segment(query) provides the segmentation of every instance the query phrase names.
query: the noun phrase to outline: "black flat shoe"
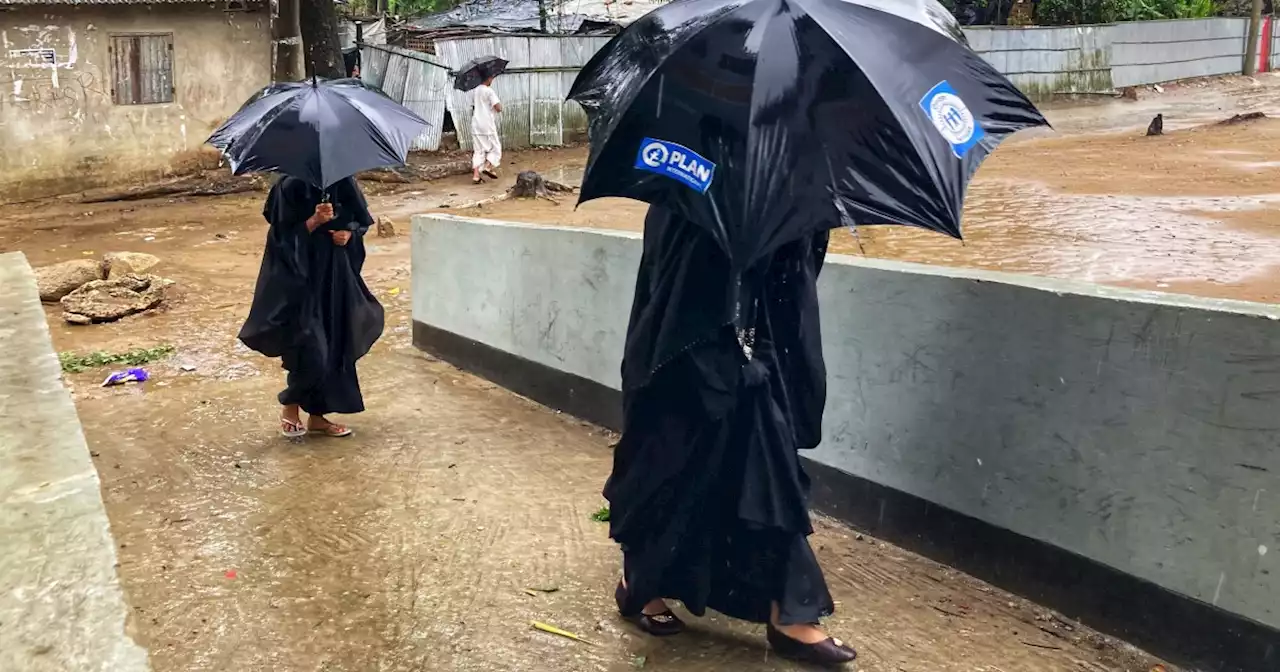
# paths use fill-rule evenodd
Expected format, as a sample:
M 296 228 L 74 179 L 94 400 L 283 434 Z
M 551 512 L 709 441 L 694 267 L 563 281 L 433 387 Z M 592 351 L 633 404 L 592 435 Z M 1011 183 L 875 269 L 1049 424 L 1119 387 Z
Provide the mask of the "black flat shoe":
M 857 652 L 839 640 L 829 637 L 824 641 L 812 644 L 803 643 L 784 634 L 769 623 L 767 630 L 767 641 L 778 656 L 794 661 L 819 666 L 833 667 L 854 661 L 857 657 Z
M 675 635 L 684 631 L 686 625 L 669 608 L 661 613 L 652 615 L 641 612 L 630 613 L 624 610 L 627 598 L 627 591 L 620 580 L 615 591 L 615 599 L 621 616 L 626 620 L 634 624 L 646 633 L 652 636 L 661 637 Z

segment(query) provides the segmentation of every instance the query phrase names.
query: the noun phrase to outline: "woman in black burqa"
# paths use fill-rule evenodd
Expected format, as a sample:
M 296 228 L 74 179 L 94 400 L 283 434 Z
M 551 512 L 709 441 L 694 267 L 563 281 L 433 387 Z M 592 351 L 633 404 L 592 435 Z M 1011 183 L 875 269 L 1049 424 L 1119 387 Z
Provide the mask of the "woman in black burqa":
M 385 313 L 360 276 L 366 255 L 363 236 L 373 222 L 364 197 L 354 179 L 348 178 L 322 190 L 293 177 L 283 177 L 272 187 L 262 213 L 270 226 L 250 314 L 239 334 L 240 341 L 268 357 L 281 357 L 288 374 L 286 389 L 279 394 L 281 432 L 290 438 L 312 433 L 336 437 L 350 436 L 351 430 L 324 417 L 329 413 L 350 414 L 365 410 L 354 363 L 381 337 Z M 299 411 L 309 414 L 304 425 Z
M 654 205 L 646 218 L 643 254 L 627 337 L 623 366 L 624 430 L 605 491 L 611 510 L 611 536 L 622 546 L 625 568 L 616 593 L 620 612 L 652 635 L 676 634 L 684 627 L 662 599 L 679 599 L 696 616 L 711 608 L 733 617 L 768 625 L 768 640 L 780 655 L 813 663 L 836 664 L 853 660 L 857 653 L 816 627 L 820 619 L 834 612 L 833 602 L 806 536 L 813 533 L 807 509 L 809 483 L 796 451 L 818 446 L 826 391 L 815 283 L 826 252 L 828 233 L 816 233 L 782 246 L 734 280 L 728 260 L 712 238 L 700 228 Z

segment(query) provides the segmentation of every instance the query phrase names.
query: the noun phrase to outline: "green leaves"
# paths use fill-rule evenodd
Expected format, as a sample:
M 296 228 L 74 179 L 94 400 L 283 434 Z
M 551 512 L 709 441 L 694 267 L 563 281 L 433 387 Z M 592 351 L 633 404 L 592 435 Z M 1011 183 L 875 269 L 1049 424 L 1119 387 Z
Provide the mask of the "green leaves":
M 94 352 L 84 355 L 68 352 L 59 353 L 58 357 L 63 371 L 67 373 L 80 373 L 91 369 L 114 365 L 139 366 L 153 362 L 167 357 L 175 352 L 175 348 L 170 345 L 161 345 L 153 348 L 131 350 L 121 353 L 110 353 L 103 351 Z

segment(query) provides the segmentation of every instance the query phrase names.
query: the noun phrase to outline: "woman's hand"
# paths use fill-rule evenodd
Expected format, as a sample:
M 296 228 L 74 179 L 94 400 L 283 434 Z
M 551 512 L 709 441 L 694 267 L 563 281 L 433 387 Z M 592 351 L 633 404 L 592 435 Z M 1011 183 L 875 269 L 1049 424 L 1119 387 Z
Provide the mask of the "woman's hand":
M 331 233 L 334 244 L 338 246 L 344 246 L 348 243 L 352 236 L 351 231 L 332 231 Z
M 313 214 L 306 222 L 306 226 L 310 232 L 314 232 L 318 228 L 330 222 L 334 217 L 333 206 L 329 203 L 322 203 L 317 205 Z

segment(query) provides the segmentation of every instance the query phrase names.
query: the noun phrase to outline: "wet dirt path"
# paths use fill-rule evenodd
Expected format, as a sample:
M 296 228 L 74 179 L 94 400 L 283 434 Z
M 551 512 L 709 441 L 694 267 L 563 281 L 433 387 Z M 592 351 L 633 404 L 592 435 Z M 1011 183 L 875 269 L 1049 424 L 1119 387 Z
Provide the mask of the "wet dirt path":
M 1266 75 L 1255 81 L 1243 78 L 1211 83 L 1189 83 L 1138 102 L 1116 101 L 1047 110 L 1059 132 L 1030 132 L 1007 141 L 983 164 L 970 188 L 966 204 L 963 242 L 930 232 L 895 226 L 860 226 L 856 238 L 844 229 L 833 232 L 832 252 L 947 266 L 978 268 L 1220 298 L 1280 303 L 1280 160 L 1280 118 L 1223 126 L 1216 123 L 1238 113 L 1259 112 L 1280 117 L 1280 75 Z M 543 201 L 507 201 L 452 211 L 463 215 L 594 228 L 640 230 L 646 205 L 622 199 L 603 199 L 574 208 L 572 197 L 557 205 Z M 580 152 L 550 176 L 574 184 L 580 181 L 586 153 Z M 1165 137 L 1143 138 L 1146 124 L 1155 113 L 1165 113 Z
M 0 214 L 0 251 L 21 250 L 37 265 L 116 250 L 151 252 L 164 260 L 156 271 L 179 283 L 166 309 L 109 325 L 74 329 L 48 311 L 57 348 L 82 352 L 173 344 L 178 354 L 148 367 L 156 378 L 144 387 L 98 389 L 103 370 L 68 377 L 99 470 L 137 640 L 150 649 L 157 672 L 217 670 L 793 670 L 767 655 L 759 629 L 716 619 L 699 620 L 691 635 L 664 642 L 644 638 L 616 619 L 610 600 L 618 556 L 604 525 L 593 521 L 614 438 L 421 355 L 409 345 L 409 238 L 371 239 L 366 279 L 388 309 L 387 332 L 360 368 L 370 412 L 349 420 L 360 434 L 349 441 L 288 442 L 276 436 L 274 395 L 284 382 L 278 366 L 242 348 L 233 336 L 247 311 L 262 244 L 261 194 L 87 206 L 58 202 L 6 207 Z M 981 267 L 1264 301 L 1280 301 L 1275 201 L 1280 121 L 1197 129 L 1196 122 L 1275 104 L 1279 79 L 1216 97 L 1214 106 L 1172 97 L 1164 105 L 1187 113 L 1166 138 L 1146 140 L 1127 135 L 1018 139 L 996 154 L 973 187 L 966 244 L 900 228 L 864 227 L 858 241 L 840 231 L 836 250 L 933 263 Z M 829 627 L 862 650 L 860 669 L 881 672 L 1148 671 L 1157 661 L 944 567 L 820 519 L 814 542 L 841 607 Z M 571 203 L 500 202 L 467 214 L 589 226 L 637 227 L 643 207 L 612 201 L 572 210 Z M 407 215 L 494 198 L 507 183 L 472 187 L 464 176 L 372 196 L 375 213 L 394 216 L 406 231 Z M 529 167 L 564 182 L 580 174 L 583 150 L 517 153 L 509 172 Z M 1146 100 L 1116 116 L 1087 108 L 1056 112 L 1068 128 L 1126 127 L 1161 106 Z M 592 639 L 587 646 L 530 630 L 530 620 L 545 621 Z
M 0 225 L 0 249 L 23 249 L 36 264 L 121 250 L 152 252 L 163 259 L 155 271 L 178 282 L 166 309 L 105 325 L 72 328 L 48 310 L 55 344 L 60 351 L 119 350 L 172 343 L 177 354 L 147 367 L 155 378 L 144 386 L 99 388 L 104 370 L 67 376 L 101 480 L 131 614 L 130 633 L 150 651 L 156 672 L 339 670 L 685 671 L 798 669 L 768 656 L 760 629 L 716 618 L 697 621 L 694 633 L 666 642 L 645 638 L 617 619 L 610 600 L 619 558 L 603 524 L 593 521 L 615 438 L 419 354 L 409 343 L 409 237 L 370 238 L 366 280 L 387 309 L 387 333 L 360 366 L 369 412 L 348 419 L 359 433 L 350 440 L 291 443 L 275 435 L 275 394 L 284 382 L 278 365 L 240 347 L 234 336 L 248 309 L 265 229 L 256 213 L 261 196 L 93 206 L 46 205 Z M 820 519 L 814 542 L 840 606 L 829 627 L 862 649 L 861 670 L 883 672 L 956 670 L 1146 672 L 1155 660 L 935 563 Z M 405 203 L 475 196 L 456 181 L 443 181 L 418 196 L 395 194 L 372 198 L 378 212 L 393 212 Z M 534 619 L 586 636 L 594 644 L 583 645 L 531 630 Z

